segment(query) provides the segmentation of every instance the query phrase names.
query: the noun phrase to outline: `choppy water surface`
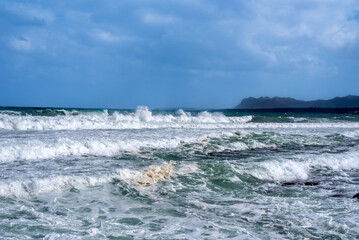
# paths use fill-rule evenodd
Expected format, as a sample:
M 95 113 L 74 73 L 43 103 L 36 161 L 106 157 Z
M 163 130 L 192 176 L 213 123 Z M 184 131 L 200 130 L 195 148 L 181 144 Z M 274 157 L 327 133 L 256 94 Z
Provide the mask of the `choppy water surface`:
M 165 111 L 150 111 L 144 106 L 134 111 L 27 109 L 2 109 L 0 115 L 0 239 L 7 239 L 209 239 L 356 239 L 359 235 L 359 202 L 351 197 L 359 191 L 359 115 L 262 113 Z M 140 179 L 149 177 L 149 172 L 162 175 L 151 183 Z

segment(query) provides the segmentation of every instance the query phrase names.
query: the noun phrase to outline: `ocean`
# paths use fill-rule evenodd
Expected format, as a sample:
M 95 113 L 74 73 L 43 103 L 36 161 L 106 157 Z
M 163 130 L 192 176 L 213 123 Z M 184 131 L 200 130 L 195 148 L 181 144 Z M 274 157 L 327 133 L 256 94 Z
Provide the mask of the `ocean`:
M 145 106 L 132 110 L 15 108 L 0 108 L 0 239 L 355 239 L 359 237 L 359 200 L 352 197 L 359 192 L 359 115 L 311 112 L 274 112 L 158 110 L 151 111 Z

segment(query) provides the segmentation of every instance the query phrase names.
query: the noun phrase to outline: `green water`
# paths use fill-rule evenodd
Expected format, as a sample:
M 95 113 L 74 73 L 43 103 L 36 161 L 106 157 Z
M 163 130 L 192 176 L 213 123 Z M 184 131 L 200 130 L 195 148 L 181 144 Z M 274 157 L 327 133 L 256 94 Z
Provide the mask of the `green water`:
M 151 111 L 144 107 L 135 110 L 29 109 L 0 109 L 0 239 L 306 239 L 356 239 L 359 235 L 359 201 L 351 197 L 359 191 L 359 117 L 354 114 L 235 112 L 227 111 Z M 169 161 L 173 165 L 172 177 L 150 185 L 143 185 L 136 182 L 138 177 L 144 174 L 150 165 L 160 167 Z

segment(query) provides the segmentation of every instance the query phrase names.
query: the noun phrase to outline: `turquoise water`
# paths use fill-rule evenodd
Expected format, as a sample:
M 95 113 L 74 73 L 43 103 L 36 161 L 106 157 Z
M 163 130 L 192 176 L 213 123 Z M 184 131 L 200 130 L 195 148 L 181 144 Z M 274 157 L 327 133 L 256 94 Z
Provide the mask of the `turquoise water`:
M 351 197 L 359 191 L 359 115 L 314 113 L 265 113 L 186 111 L 152 111 L 140 106 L 137 110 L 25 109 L 14 108 L 0 109 L 0 239 L 7 239 L 305 239 L 356 239 L 359 235 L 359 202 Z M 146 184 L 142 184 L 151 169 L 164 170 L 164 166 L 169 166 L 168 176 L 155 178 Z

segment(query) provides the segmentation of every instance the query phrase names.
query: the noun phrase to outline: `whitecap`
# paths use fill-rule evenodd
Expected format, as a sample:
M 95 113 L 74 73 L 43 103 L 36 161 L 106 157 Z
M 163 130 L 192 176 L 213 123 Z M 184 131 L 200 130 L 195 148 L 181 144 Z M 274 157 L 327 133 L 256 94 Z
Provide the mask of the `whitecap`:
M 21 115 L 0 113 L 0 129 L 24 131 L 25 130 L 35 130 L 39 131 L 46 130 L 69 130 L 92 129 L 130 129 L 153 128 L 219 128 L 217 127 L 232 128 L 238 126 L 237 124 L 249 122 L 252 120 L 252 116 L 228 117 L 222 113 L 216 112 L 201 112 L 196 115 L 186 112 L 181 109 L 173 114 L 154 114 L 145 106 L 139 106 L 135 112 L 117 112 L 110 113 L 105 109 L 101 114 L 95 113 L 89 113 L 69 112 L 65 110 L 57 110 L 65 113 L 64 115 L 46 116 Z

